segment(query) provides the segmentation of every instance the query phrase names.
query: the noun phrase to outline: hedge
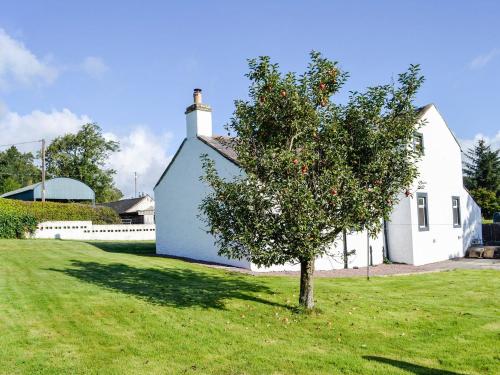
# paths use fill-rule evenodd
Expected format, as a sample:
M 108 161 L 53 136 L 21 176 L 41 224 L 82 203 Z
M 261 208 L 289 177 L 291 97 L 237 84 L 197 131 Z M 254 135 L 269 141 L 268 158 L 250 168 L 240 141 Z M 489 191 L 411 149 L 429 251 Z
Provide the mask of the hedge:
M 35 202 L 30 202 L 0 198 L 0 238 L 23 238 L 25 233 L 32 233 L 36 228 L 37 223 L 48 221 L 91 221 L 96 224 L 117 224 L 121 223 L 120 217 L 114 210 L 108 207 L 94 207 L 90 205 L 73 203 Z

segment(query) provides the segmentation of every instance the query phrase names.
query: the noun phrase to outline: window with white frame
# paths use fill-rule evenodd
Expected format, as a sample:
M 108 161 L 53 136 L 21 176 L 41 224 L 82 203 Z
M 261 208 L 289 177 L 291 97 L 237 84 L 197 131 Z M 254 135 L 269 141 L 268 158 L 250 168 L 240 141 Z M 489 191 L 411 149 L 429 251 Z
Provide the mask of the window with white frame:
M 424 153 L 424 149 L 423 134 L 417 132 L 414 136 L 414 147 L 416 151 L 420 152 L 421 155 L 425 154 Z
M 461 227 L 461 221 L 460 202 L 460 198 L 457 196 L 453 196 L 452 199 L 452 205 L 453 223 L 453 227 Z
M 429 230 L 428 213 L 428 200 L 427 193 L 417 193 L 417 200 L 418 222 L 418 228 L 420 231 L 424 231 Z

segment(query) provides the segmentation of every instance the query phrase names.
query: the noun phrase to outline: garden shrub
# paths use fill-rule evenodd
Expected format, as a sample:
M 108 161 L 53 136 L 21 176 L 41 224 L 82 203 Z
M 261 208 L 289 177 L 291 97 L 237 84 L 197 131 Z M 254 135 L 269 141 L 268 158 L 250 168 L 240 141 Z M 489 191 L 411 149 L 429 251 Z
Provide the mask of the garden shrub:
M 30 202 L 6 199 L 0 198 L 0 238 L 23 238 L 25 233 L 32 233 L 36 228 L 37 223 L 48 221 L 91 221 L 95 224 L 117 224 L 121 223 L 120 217 L 112 208 L 99 206 L 95 207 L 85 204 L 72 203 L 38 202 Z
M 18 213 L 14 211 L 9 210 L 5 210 L 0 207 L 0 238 L 24 238 L 26 233 L 33 233 L 36 228 L 37 222 L 34 216 L 30 214 L 24 213 Z

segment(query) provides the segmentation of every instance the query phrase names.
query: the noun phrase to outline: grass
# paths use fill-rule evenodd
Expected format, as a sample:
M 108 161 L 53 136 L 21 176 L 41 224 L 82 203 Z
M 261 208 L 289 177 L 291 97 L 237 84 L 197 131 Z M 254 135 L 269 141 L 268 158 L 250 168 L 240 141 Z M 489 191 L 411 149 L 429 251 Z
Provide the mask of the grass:
M 0 240 L 0 373 L 5 374 L 112 374 L 135 373 L 182 374 L 479 374 L 500 372 L 498 345 L 500 335 L 499 300 L 500 272 L 491 270 L 468 270 L 409 276 L 373 278 L 370 282 L 362 279 L 316 279 L 316 297 L 321 310 L 311 315 L 297 314 L 296 307 L 298 279 L 291 277 L 257 277 L 164 258 L 152 257 L 154 243 L 117 243 L 40 240 Z

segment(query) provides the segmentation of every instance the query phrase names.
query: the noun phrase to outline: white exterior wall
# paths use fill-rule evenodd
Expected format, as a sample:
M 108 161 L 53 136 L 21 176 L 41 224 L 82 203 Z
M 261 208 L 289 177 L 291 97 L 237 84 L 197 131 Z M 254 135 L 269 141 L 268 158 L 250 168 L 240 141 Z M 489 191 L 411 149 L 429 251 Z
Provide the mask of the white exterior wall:
M 237 260 L 219 256 L 217 248 L 214 243 L 214 238 L 206 232 L 207 228 L 204 222 L 198 217 L 200 213 L 199 206 L 203 197 L 208 193 L 208 186 L 199 180 L 203 173 L 200 156 L 206 154 L 215 161 L 219 174 L 225 178 L 232 178 L 240 173 L 239 168 L 210 147 L 205 144 L 197 138 L 190 137 L 186 139 L 181 149 L 176 156 L 166 174 L 155 188 L 156 214 L 157 231 L 156 236 L 156 253 L 231 265 L 244 268 L 250 268 L 249 262 L 245 260 Z
M 187 138 L 195 138 L 199 135 L 208 136 L 212 136 L 212 119 L 211 112 L 206 111 L 202 110 L 196 110 L 189 112 L 186 116 L 186 124 Z
M 391 261 L 402 263 L 413 264 L 413 244 L 412 233 L 411 210 L 411 199 L 407 198 L 402 194 L 399 202 L 391 214 L 391 220 L 387 224 L 388 250 Z
M 465 188 L 462 190 L 461 201 L 462 227 L 463 227 L 463 253 L 465 254 L 466 250 L 475 242 L 482 242 L 482 220 L 481 209 L 473 199 Z
M 148 208 L 155 207 L 155 201 L 149 195 L 145 195 L 147 196 L 144 196 L 142 200 L 141 200 L 125 212 L 131 212 L 144 211 L 148 209 Z
M 354 232 L 347 235 L 347 245 L 348 251 L 355 250 L 355 253 L 348 257 L 348 264 L 349 268 L 358 267 L 366 267 L 369 261 L 368 256 L 367 238 L 366 231 L 362 232 Z M 340 235 L 337 241 L 330 246 L 327 255 L 316 259 L 315 264 L 315 270 L 331 270 L 344 268 L 344 263 L 342 258 L 343 252 L 343 245 L 342 236 Z M 377 265 L 383 263 L 384 242 L 382 232 L 374 239 L 370 237 L 369 244 L 372 248 L 372 264 Z M 251 265 L 251 270 L 257 272 L 280 271 L 300 271 L 300 264 L 288 263 L 284 265 L 276 265 L 269 267 L 258 267 L 254 264 Z
M 480 218 L 477 214 L 477 205 L 464 195 L 461 154 L 460 148 L 435 106 L 431 106 L 424 115 L 427 122 L 419 131 L 423 136 L 424 154 L 418 165 L 420 175 L 417 179 L 425 184 L 422 188 L 418 190 L 418 181 L 413 185 L 413 197 L 403 198 L 392 213 L 389 234 L 389 250 L 391 258 L 394 261 L 420 265 L 463 256 L 465 242 L 470 241 L 464 239 L 464 233 L 469 237 L 479 233 L 477 228 L 481 223 Z M 418 223 L 417 196 L 418 192 L 427 193 L 429 230 L 419 230 Z M 452 196 L 460 197 L 462 225 L 456 229 L 453 225 Z M 411 229 L 409 234 L 407 227 Z
M 108 225 L 93 225 L 91 221 L 53 221 L 40 223 L 32 238 L 45 239 L 89 240 L 128 240 L 132 241 L 147 240 L 155 240 L 155 225 L 138 224 L 122 225 L 118 224 Z

